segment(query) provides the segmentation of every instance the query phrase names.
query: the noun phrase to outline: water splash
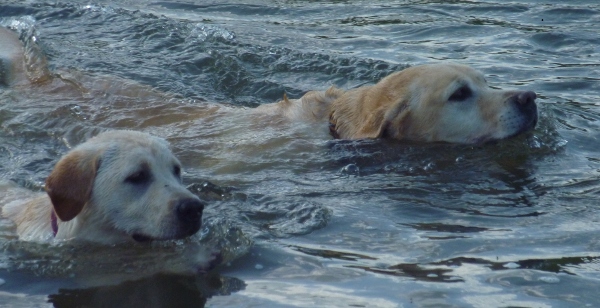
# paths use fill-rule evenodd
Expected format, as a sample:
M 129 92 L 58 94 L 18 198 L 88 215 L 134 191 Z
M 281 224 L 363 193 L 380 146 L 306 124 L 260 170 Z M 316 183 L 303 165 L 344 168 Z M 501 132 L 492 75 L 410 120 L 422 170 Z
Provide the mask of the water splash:
M 25 69 L 29 81 L 33 83 L 40 83 L 48 81 L 51 79 L 51 74 L 48 68 L 47 60 L 38 43 L 38 34 L 35 26 L 37 22 L 33 16 L 28 15 L 15 18 L 0 19 L 0 26 L 4 26 L 16 31 L 20 34 L 20 39 L 23 43 L 25 51 L 24 53 Z
M 230 42 L 232 42 L 235 40 L 236 34 L 223 28 L 216 26 L 199 23 L 194 25 L 190 32 L 190 36 L 196 37 L 203 42 L 211 40 Z

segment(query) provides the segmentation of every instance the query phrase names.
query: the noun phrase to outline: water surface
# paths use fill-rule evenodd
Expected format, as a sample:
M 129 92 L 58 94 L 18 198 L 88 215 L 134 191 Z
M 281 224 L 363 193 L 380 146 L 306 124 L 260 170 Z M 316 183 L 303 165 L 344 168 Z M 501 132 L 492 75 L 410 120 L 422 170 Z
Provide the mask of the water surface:
M 600 255 L 598 198 L 600 189 L 599 125 L 600 5 L 593 1 L 451 1 L 232 1 L 99 1 L 87 2 L 8 1 L 0 6 L 0 24 L 19 32 L 29 55 L 45 55 L 56 91 L 23 91 L 0 87 L 0 180 L 38 192 L 56 160 L 70 148 L 102 130 L 118 128 L 142 130 L 168 139 L 186 167 L 185 182 L 210 203 L 201 237 L 227 251 L 228 261 L 208 276 L 153 274 L 164 263 L 175 263 L 183 242 L 146 247 L 43 247 L 15 242 L 12 226 L 4 220 L 0 226 L 2 248 L 0 303 L 15 306 L 55 306 L 144 304 L 223 307 L 240 306 L 491 307 L 600 307 Z M 482 71 L 492 86 L 504 89 L 530 89 L 537 93 L 541 121 L 532 133 L 489 145 L 414 144 L 390 141 L 339 141 L 314 133 L 309 127 L 266 126 L 260 134 L 243 117 L 223 118 L 214 115 L 212 107 L 249 108 L 279 100 L 285 92 L 290 98 L 334 85 L 346 89 L 375 82 L 394 71 L 413 65 L 449 61 L 468 64 Z M 31 68 L 45 76 L 39 59 L 33 58 Z M 137 87 L 144 96 L 130 90 Z

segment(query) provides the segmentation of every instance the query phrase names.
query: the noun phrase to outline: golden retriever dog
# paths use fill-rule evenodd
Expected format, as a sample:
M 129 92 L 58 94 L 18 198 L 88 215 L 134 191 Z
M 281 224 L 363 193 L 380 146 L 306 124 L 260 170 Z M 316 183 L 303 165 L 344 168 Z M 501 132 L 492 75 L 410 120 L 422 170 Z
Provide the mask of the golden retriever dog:
M 278 103 L 264 105 L 257 108 L 260 112 L 282 116 L 295 120 L 329 123 L 330 134 L 335 138 L 348 139 L 375 138 L 387 138 L 425 142 L 478 143 L 508 138 L 534 128 L 538 119 L 535 93 L 531 91 L 503 91 L 490 88 L 482 74 L 471 67 L 452 63 L 414 66 L 392 74 L 375 84 L 345 91 L 333 87 L 324 92 L 310 91 L 299 99 L 290 99 L 286 97 Z
M 476 70 L 465 65 L 450 63 L 441 63 L 410 67 L 387 76 L 376 84 L 345 91 L 334 87 L 324 91 L 311 91 L 298 99 L 288 99 L 285 95 L 282 101 L 262 105 L 255 109 L 235 108 L 223 106 L 199 107 L 194 117 L 214 118 L 225 117 L 234 118 L 262 119 L 252 129 L 261 129 L 265 123 L 280 123 L 280 121 L 264 120 L 266 114 L 270 118 L 283 119 L 293 123 L 308 123 L 339 139 L 386 138 L 424 142 L 443 142 L 473 144 L 508 138 L 534 128 L 538 119 L 535 93 L 531 91 L 504 91 L 490 88 L 482 74 Z M 43 58 L 37 60 L 37 70 L 32 73 L 23 69 L 23 49 L 19 40 L 12 31 L 0 28 L 0 59 L 4 64 L 0 68 L 4 67 L 4 83 L 13 87 L 27 87 L 29 82 L 39 89 L 46 87 L 52 92 L 66 95 L 80 95 L 85 86 L 72 84 L 85 80 L 86 76 L 76 73 L 73 77 L 64 79 L 50 77 Z M 157 99 L 169 99 L 169 95 L 155 91 L 148 87 L 116 78 L 102 77 L 86 82 L 96 88 L 121 95 Z
M 46 181 L 45 189 L 47 193 L 32 200 L 15 200 L 3 206 L 3 215 L 15 222 L 19 240 L 46 242 L 54 240 L 81 240 L 109 244 L 132 241 L 143 242 L 159 240 L 181 239 L 195 234 L 200 228 L 204 205 L 198 198 L 184 187 L 181 181 L 181 164 L 171 152 L 167 141 L 141 132 L 118 130 L 102 133 L 74 148 L 59 160 Z

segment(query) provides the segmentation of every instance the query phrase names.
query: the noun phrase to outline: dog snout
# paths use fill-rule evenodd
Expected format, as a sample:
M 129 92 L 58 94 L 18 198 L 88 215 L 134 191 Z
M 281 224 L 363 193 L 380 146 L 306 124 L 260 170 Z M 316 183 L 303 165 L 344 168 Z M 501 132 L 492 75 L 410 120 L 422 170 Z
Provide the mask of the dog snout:
M 538 119 L 538 114 L 537 106 L 535 102 L 537 96 L 535 92 L 531 91 L 523 91 L 515 93 L 511 98 L 513 103 L 517 109 L 523 117 L 523 125 L 522 129 L 526 130 L 535 127 L 537 123 Z
M 204 204 L 197 199 L 189 198 L 188 199 L 184 199 L 179 202 L 176 207 L 176 212 L 178 219 L 182 222 L 187 225 L 193 225 L 200 224 L 204 207 Z
M 527 105 L 534 104 L 535 102 L 536 97 L 537 97 L 535 92 L 531 91 L 525 91 L 518 94 L 517 95 L 517 102 L 522 105 Z
M 512 102 L 522 114 L 528 117 L 532 117 L 537 115 L 537 107 L 535 103 L 535 100 L 537 96 L 534 91 L 520 91 L 513 94 L 510 99 Z

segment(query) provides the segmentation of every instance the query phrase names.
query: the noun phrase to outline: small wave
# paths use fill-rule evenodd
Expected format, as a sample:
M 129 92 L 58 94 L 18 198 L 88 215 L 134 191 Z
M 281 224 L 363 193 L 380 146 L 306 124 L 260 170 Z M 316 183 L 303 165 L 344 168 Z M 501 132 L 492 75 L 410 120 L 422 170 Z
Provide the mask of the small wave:
M 0 18 L 0 26 L 6 27 L 14 30 L 20 33 L 28 31 L 35 26 L 36 21 L 34 17 L 30 15 L 14 17 L 8 17 Z
M 206 209 L 207 215 L 217 217 L 226 217 L 239 220 L 235 224 L 243 229 L 246 233 L 258 238 L 269 238 L 274 237 L 283 238 L 310 233 L 326 226 L 331 217 L 331 212 L 325 207 L 315 202 L 290 198 L 279 199 L 278 196 L 254 196 L 236 192 L 231 187 L 221 187 L 209 182 L 205 182 L 201 184 L 191 184 L 187 188 L 204 200 L 210 200 L 214 203 Z M 221 223 L 215 222 L 212 226 L 221 226 Z M 224 231 L 228 228 L 219 227 Z M 232 222 L 224 224 L 231 226 Z M 236 245 L 228 245 L 231 247 Z
M 202 41 L 213 40 L 217 40 L 217 41 L 221 40 L 229 42 L 230 41 L 234 41 L 236 37 L 234 33 L 218 26 L 203 24 L 200 23 L 193 26 L 190 32 L 190 36 L 196 37 Z

